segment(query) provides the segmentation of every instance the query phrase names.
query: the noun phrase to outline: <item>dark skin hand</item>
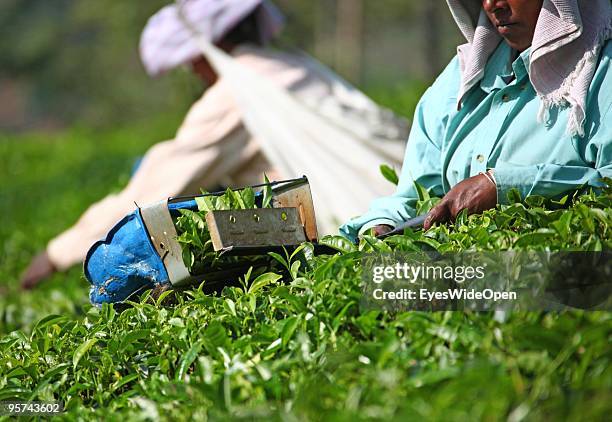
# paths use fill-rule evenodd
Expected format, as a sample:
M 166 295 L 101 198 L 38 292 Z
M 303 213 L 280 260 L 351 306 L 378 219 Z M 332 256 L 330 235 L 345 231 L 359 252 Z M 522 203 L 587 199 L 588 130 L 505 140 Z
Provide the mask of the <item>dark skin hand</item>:
M 497 188 L 485 175 L 478 175 L 462 181 L 449 191 L 446 195 L 429 213 L 427 218 L 424 223 L 424 230 L 429 230 L 434 223 L 442 223 L 450 220 L 454 220 L 463 209 L 467 209 L 469 214 L 480 213 L 486 210 L 494 208 L 497 204 Z M 393 230 L 393 227 L 386 225 L 378 225 L 372 228 L 372 235 L 379 236 L 387 233 Z
M 497 204 L 497 187 L 484 175 L 480 174 L 469 178 L 462 181 L 452 188 L 436 206 L 429 212 L 424 224 L 424 230 L 428 230 L 435 223 L 441 223 L 449 221 L 453 221 L 462 210 L 467 209 L 468 214 L 480 213 L 486 210 L 494 208 Z
M 377 225 L 371 229 L 372 231 L 372 235 L 377 237 L 385 234 L 393 230 L 393 227 L 388 225 Z
M 52 263 L 46 251 L 43 251 L 34 258 L 22 276 L 21 281 L 21 288 L 27 290 L 32 289 L 55 273 L 57 270 Z

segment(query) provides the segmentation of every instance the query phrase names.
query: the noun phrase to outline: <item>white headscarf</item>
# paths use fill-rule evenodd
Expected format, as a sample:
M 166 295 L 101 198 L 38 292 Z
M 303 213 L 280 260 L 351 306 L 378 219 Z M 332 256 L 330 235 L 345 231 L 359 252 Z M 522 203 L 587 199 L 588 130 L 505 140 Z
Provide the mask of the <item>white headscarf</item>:
M 257 20 L 260 33 L 260 41 L 265 44 L 281 31 L 284 21 L 283 15 L 269 0 L 183 0 L 180 7 L 188 20 L 196 26 L 200 34 L 213 43 L 218 42 L 238 24 L 259 6 L 261 6 L 257 12 Z M 193 39 L 192 32 L 183 24 L 178 12 L 178 7 L 175 3 L 163 8 L 150 18 L 143 31 L 140 42 L 140 51 L 141 59 L 148 74 L 152 76 L 156 76 L 176 67 L 189 62 L 202 54 L 201 50 Z
M 530 53 L 530 65 L 529 74 L 531 82 L 542 102 L 538 118 L 539 122 L 548 121 L 548 114 L 551 108 L 569 105 L 571 109 L 567 126 L 567 132 L 572 135 L 584 136 L 585 109 L 588 90 L 596 69 L 599 53 L 603 44 L 612 37 L 612 6 L 609 0 L 544 0 L 535 30 Z M 480 0 L 447 0 L 450 9 L 461 31 L 469 43 L 458 47 L 462 78 L 459 99 L 459 108 L 464 95 L 482 79 L 486 63 L 502 39 L 482 8 Z

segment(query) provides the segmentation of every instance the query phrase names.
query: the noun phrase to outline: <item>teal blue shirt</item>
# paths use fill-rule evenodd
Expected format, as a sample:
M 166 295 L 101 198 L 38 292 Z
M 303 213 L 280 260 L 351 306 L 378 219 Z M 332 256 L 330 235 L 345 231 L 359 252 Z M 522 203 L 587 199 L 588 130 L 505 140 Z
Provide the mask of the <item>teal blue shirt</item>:
M 571 136 L 566 133 L 569 109 L 565 107 L 552 110 L 548 122 L 542 123 L 537 122 L 540 100 L 529 80 L 529 49 L 512 62 L 512 52 L 509 46 L 502 42 L 488 61 L 483 80 L 467 94 L 461 109 L 457 111 L 457 98 L 460 82 L 459 60 L 455 57 L 421 99 L 416 109 L 399 183 L 395 194 L 375 200 L 366 214 L 347 223 L 339 229 L 343 235 L 355 240 L 359 232 L 379 224 L 395 225 L 414 216 L 418 196 L 414 186 L 414 180 L 437 196 L 442 196 L 461 181 L 493 167 L 498 191 L 498 203 L 506 202 L 507 192 L 512 188 L 518 189 L 523 197 L 534 194 L 550 197 L 558 197 L 583 185 L 601 186 L 600 178 L 612 176 L 612 41 L 608 41 L 601 52 L 598 66 L 590 87 L 586 105 L 585 137 Z

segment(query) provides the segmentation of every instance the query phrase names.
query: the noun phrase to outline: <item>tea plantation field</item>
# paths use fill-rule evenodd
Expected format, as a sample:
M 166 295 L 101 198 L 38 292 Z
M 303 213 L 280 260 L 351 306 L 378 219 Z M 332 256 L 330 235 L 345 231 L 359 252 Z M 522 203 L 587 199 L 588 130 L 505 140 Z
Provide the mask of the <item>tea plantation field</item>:
M 79 268 L 58 276 L 32 293 L 18 290 L 18 276 L 32 255 L 58 231 L 70 224 L 90 202 L 125 183 L 133 159 L 151 141 L 173 133 L 164 124 L 105 133 L 77 130 L 50 137 L 39 135 L 0 138 L 0 292 L 0 400 L 62 401 L 68 419 L 174 420 L 178 419 L 355 420 L 371 419 L 496 420 L 607 420 L 612 409 L 612 312 L 522 312 L 503 315 L 490 313 L 424 312 L 387 313 L 360 309 L 360 259 L 363 253 L 380 250 L 409 250 L 425 246 L 442 250 L 568 249 L 609 250 L 612 246 L 612 195 L 585 196 L 569 208 L 549 212 L 538 199 L 463 219 L 453 226 L 436 227 L 426 235 L 416 232 L 382 242 L 371 239 L 356 247 L 337 241 L 338 255 L 314 258 L 308 265 L 296 265 L 284 280 L 271 274 L 256 279 L 245 274 L 241 287 L 226 288 L 220 296 L 208 296 L 197 288 L 179 295 L 172 293 L 155 300 L 146 297 L 122 312 L 107 305 L 99 309 L 87 305 L 88 287 Z

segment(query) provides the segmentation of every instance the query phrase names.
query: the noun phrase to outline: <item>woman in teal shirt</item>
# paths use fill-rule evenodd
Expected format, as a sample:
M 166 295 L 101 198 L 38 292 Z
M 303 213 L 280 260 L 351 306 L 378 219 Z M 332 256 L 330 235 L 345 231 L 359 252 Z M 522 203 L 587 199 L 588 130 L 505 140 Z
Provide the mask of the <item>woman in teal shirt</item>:
M 340 232 L 352 240 L 371 227 L 377 235 L 388 231 L 400 223 L 414 217 L 417 198 L 414 181 L 427 188 L 434 194 L 445 198 L 426 216 L 425 230 L 434 223 L 453 220 L 463 208 L 470 213 L 479 213 L 507 200 L 507 191 L 517 188 L 523 197 L 534 194 L 556 197 L 585 185 L 600 186 L 602 177 L 612 177 L 612 42 L 608 41 L 612 33 L 611 0 L 448 0 L 449 6 L 468 43 L 458 48 L 458 54 L 421 98 L 415 113 L 398 188 L 394 195 L 375 200 L 367 213 L 341 227 Z

